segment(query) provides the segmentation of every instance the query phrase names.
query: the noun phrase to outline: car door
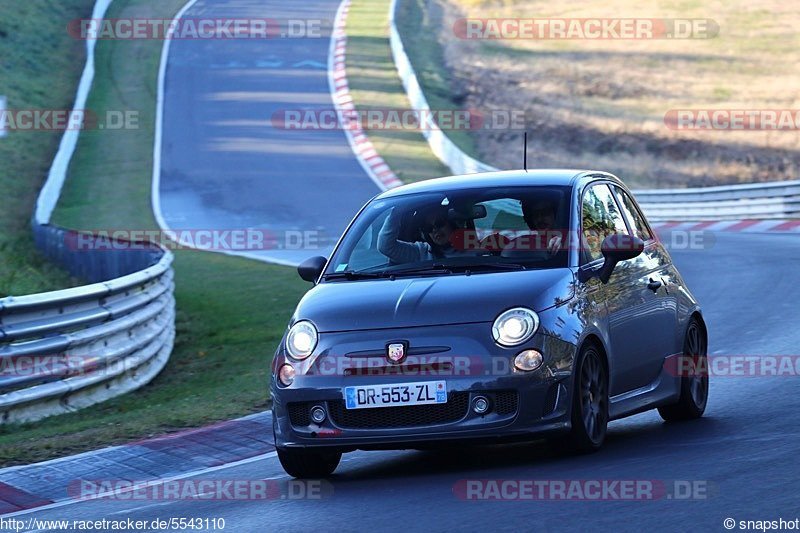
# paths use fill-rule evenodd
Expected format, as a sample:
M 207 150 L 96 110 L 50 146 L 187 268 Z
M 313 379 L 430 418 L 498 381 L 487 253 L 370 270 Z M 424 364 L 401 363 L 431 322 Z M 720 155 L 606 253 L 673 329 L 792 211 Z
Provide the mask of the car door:
M 628 192 L 616 185 L 611 185 L 631 232 L 645 243 L 644 251 L 637 259 L 637 271 L 638 279 L 635 283 L 641 288 L 646 287 L 650 289 L 642 294 L 643 299 L 654 302 L 646 308 L 649 316 L 647 323 L 647 351 L 642 353 L 648 360 L 645 376 L 649 376 L 647 382 L 654 381 L 661 371 L 665 357 L 680 350 L 682 346 L 676 346 L 678 313 L 677 289 L 671 273 L 673 269 L 669 255 L 648 225 L 642 213 Z
M 641 256 L 618 263 L 607 284 L 598 286 L 599 295 L 604 301 L 606 307 L 610 354 L 610 395 L 614 396 L 644 386 L 652 381 L 651 370 L 654 351 L 661 351 L 652 340 L 650 331 L 659 324 L 656 315 L 659 305 L 653 292 L 646 284 L 642 285 L 647 267 Z M 585 268 L 599 268 L 604 262 L 601 250 L 602 241 L 606 236 L 616 233 L 629 234 L 630 231 L 609 185 L 601 182 L 593 184 L 585 190 L 582 199 L 582 255 Z

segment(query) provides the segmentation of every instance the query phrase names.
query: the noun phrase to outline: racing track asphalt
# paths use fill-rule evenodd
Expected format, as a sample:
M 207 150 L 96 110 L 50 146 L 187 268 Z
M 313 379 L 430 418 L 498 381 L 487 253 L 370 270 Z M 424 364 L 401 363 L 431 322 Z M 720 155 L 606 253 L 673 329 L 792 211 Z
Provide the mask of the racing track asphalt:
M 356 452 L 347 455 L 331 480 L 333 496 L 319 500 L 230 501 L 210 500 L 154 501 L 97 500 L 33 512 L 42 519 L 145 519 L 177 517 L 225 518 L 227 531 L 368 530 L 470 530 L 723 531 L 722 520 L 795 518 L 800 472 L 800 398 L 797 394 L 798 377 L 714 378 L 706 416 L 697 422 L 666 424 L 652 411 L 611 423 L 607 444 L 599 453 L 577 457 L 556 456 L 541 444 L 455 449 L 445 453 L 412 451 Z M 173 228 L 322 226 L 334 236 L 359 206 L 378 190 L 353 159 L 342 132 L 285 132 L 255 125 L 214 125 L 221 121 L 267 120 L 273 109 L 310 104 L 329 105 L 324 69 L 291 67 L 291 62 L 306 59 L 325 63 L 327 40 L 243 42 L 174 42 L 167 77 L 162 205 L 166 217 Z M 800 241 L 792 235 L 719 234 L 705 250 L 672 250 L 673 257 L 706 312 L 712 354 L 796 354 L 800 338 L 800 288 L 796 280 Z M 461 479 L 509 479 L 551 480 L 624 479 L 702 481 L 708 486 L 707 498 L 690 500 L 470 502 L 457 499 L 452 488 Z M 333 18 L 337 1 L 287 2 L 199 2 L 188 15 Z M 204 474 L 201 479 L 288 479 L 273 455 L 256 461 Z M 281 63 L 281 67 L 258 66 L 258 61 Z
M 276 237 L 276 247 L 253 252 L 252 256 L 294 264 L 311 255 L 326 255 L 357 210 L 380 190 L 360 166 L 342 130 L 292 129 L 276 127 L 285 110 L 333 110 L 327 72 L 330 38 L 338 0 L 310 0 L 296 1 L 200 0 L 183 15 L 187 18 L 237 19 L 258 18 L 280 22 L 281 34 L 286 33 L 291 19 L 295 34 L 305 25 L 308 37 L 253 39 L 176 39 L 171 42 L 165 75 L 160 174 L 160 207 L 164 221 L 173 230 L 260 229 Z M 302 232 L 312 231 L 306 242 L 320 250 L 295 250 Z
M 800 398 L 797 394 L 798 376 L 717 378 L 712 381 L 707 416 L 695 422 L 666 424 L 652 411 L 611 423 L 607 445 L 597 454 L 578 457 L 559 457 L 540 444 L 457 449 L 446 452 L 393 451 L 348 453 L 332 478 L 333 496 L 319 500 L 226 501 L 218 500 L 150 501 L 92 501 L 36 512 L 36 517 L 55 519 L 147 519 L 177 517 L 225 518 L 229 531 L 335 531 L 430 530 L 444 527 L 474 531 L 490 530 L 599 531 L 722 531 L 723 518 L 759 520 L 796 517 L 799 469 L 797 459 L 800 446 Z M 710 349 L 712 354 L 795 354 L 800 338 L 798 329 L 800 290 L 796 281 L 800 241 L 789 235 L 718 234 L 709 250 L 673 250 L 672 255 L 691 289 L 703 305 L 710 333 Z M 463 479 L 526 479 L 547 480 L 632 479 L 670 483 L 674 480 L 701 481 L 708 487 L 707 499 L 660 499 L 653 501 L 552 501 L 486 502 L 463 501 L 454 496 L 453 485 Z M 273 479 L 285 484 L 289 479 L 273 456 L 261 460 L 203 475 L 197 479 Z
M 800 470 L 797 459 L 800 444 L 800 398 L 797 394 L 798 376 L 714 378 L 706 417 L 694 422 L 666 424 L 652 411 L 611 423 L 607 445 L 597 454 L 577 457 L 559 457 L 540 444 L 455 449 L 444 452 L 397 451 L 348 453 L 332 479 L 333 496 L 318 500 L 272 500 L 92 501 L 36 512 L 36 517 L 54 519 L 143 519 L 183 517 L 225 518 L 229 531 L 376 531 L 460 529 L 471 531 L 541 530 L 548 531 L 723 531 L 722 519 L 759 520 L 796 517 Z M 710 349 L 712 354 L 797 354 L 800 289 L 796 280 L 800 241 L 791 235 L 718 234 L 709 250 L 673 250 L 672 254 L 691 289 L 703 305 L 710 333 Z M 707 499 L 660 499 L 652 501 L 557 501 L 479 502 L 459 500 L 452 487 L 463 479 L 607 480 L 702 481 L 708 488 Z M 274 456 L 207 474 L 195 479 L 273 479 L 283 483 L 289 481 Z

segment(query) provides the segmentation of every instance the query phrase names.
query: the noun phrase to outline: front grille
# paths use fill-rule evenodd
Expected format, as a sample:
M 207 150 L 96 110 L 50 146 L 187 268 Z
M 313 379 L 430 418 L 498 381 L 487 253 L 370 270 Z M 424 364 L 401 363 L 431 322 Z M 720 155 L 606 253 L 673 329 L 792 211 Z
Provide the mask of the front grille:
M 450 392 L 447 403 L 423 405 L 359 409 L 346 410 L 344 400 L 328 401 L 331 420 L 339 427 L 346 429 L 371 429 L 428 426 L 455 422 L 460 420 L 466 416 L 469 405 L 469 393 L 463 392 Z
M 543 407 L 542 416 L 546 416 L 550 414 L 555 410 L 558 397 L 559 393 L 560 384 L 554 383 L 548 390 Z
M 518 406 L 518 395 L 516 391 L 502 391 L 495 394 L 495 400 L 496 404 L 495 411 L 497 414 L 502 416 L 516 413 Z
M 294 402 L 287 405 L 291 425 L 297 427 L 304 427 L 310 425 L 311 421 L 310 416 L 310 410 L 311 404 L 307 402 Z
M 347 409 L 343 400 L 327 401 L 330 418 L 336 426 L 345 429 L 378 429 L 429 426 L 456 422 L 468 415 L 470 395 L 466 392 L 450 392 L 448 396 L 448 402 L 444 404 L 437 404 L 360 409 Z M 493 412 L 500 416 L 515 414 L 518 409 L 518 393 L 514 391 L 501 391 L 487 394 L 493 401 Z M 291 426 L 301 428 L 311 425 L 310 409 L 321 402 L 291 402 L 287 407 Z

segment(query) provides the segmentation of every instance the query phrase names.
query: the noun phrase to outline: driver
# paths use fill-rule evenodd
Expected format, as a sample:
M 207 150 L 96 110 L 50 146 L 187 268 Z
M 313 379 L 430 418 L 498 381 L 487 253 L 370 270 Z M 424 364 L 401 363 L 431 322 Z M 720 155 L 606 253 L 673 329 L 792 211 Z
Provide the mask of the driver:
M 531 232 L 538 237 L 536 244 L 544 244 L 546 238 L 546 246 L 549 253 L 554 255 L 561 248 L 562 242 L 562 235 L 555 229 L 557 204 L 549 199 L 540 199 L 525 201 L 521 202 L 523 217 Z M 533 243 L 529 243 L 530 248 Z
M 402 216 L 393 208 L 383 225 L 378 236 L 377 245 L 379 251 L 395 263 L 410 263 L 455 255 L 460 252 L 452 247 L 451 238 L 456 228 L 454 224 L 448 219 L 446 207 L 439 207 L 427 211 L 424 216 L 421 230 L 426 242 L 407 242 L 398 239 L 401 227 Z

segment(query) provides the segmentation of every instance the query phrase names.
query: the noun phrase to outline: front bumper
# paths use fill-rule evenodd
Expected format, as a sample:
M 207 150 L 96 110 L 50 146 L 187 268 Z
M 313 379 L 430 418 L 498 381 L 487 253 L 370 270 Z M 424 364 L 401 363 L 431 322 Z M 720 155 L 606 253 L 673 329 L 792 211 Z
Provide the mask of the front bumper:
M 501 348 L 493 343 L 488 332 L 491 323 L 322 334 L 316 352 L 306 361 L 294 364 L 298 374 L 290 387 L 279 386 L 273 371 L 271 382 L 276 447 L 335 447 L 345 450 L 354 449 L 423 447 L 427 444 L 452 440 L 498 441 L 524 439 L 569 429 L 573 364 L 575 345 L 539 332 L 524 346 L 511 349 Z M 343 387 L 356 385 L 390 385 L 442 379 L 447 382 L 448 400 L 447 404 L 353 409 L 344 408 Z M 538 349 L 544 356 L 544 364 L 536 371 L 525 373 L 513 369 L 511 362 L 516 353 L 529 348 Z M 401 365 L 390 364 L 385 357 L 385 344 L 400 339 L 407 341 L 410 355 Z M 476 414 L 471 407 L 477 395 L 489 398 L 490 410 L 483 414 Z M 317 425 L 310 419 L 310 409 L 315 406 L 324 407 L 326 419 Z M 288 361 L 280 348 L 273 369 Z

